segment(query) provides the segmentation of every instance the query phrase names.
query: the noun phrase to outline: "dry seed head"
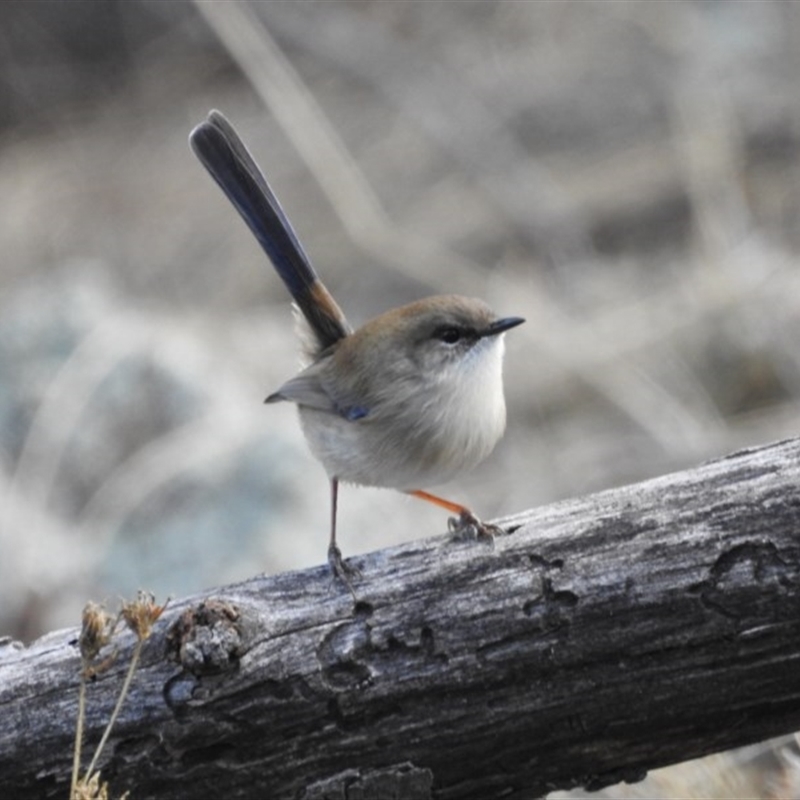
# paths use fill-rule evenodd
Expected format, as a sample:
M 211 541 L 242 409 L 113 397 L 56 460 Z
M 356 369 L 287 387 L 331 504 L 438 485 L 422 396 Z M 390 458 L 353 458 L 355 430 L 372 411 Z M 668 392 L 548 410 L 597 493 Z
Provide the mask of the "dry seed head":
M 79 646 L 83 662 L 87 664 L 96 658 L 102 648 L 108 644 L 116 626 L 115 620 L 107 613 L 103 607 L 89 600 L 83 610 L 81 632 L 79 638 Z
M 156 605 L 155 598 L 152 593 L 139 590 L 136 600 L 129 603 L 123 603 L 120 615 L 128 627 L 137 637 L 142 642 L 150 636 L 153 624 L 158 620 L 168 603 L 169 599 L 161 606 Z

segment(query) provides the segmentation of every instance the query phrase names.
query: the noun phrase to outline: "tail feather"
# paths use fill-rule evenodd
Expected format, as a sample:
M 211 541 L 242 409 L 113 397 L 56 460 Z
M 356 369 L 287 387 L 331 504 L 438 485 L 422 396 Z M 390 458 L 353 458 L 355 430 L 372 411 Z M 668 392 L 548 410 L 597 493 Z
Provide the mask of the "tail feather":
M 343 313 L 316 274 L 289 221 L 261 171 L 233 127 L 219 111 L 211 111 L 207 119 L 196 127 L 190 134 L 191 147 L 201 162 L 237 210 L 269 257 L 310 328 L 318 353 L 350 333 L 351 329 Z

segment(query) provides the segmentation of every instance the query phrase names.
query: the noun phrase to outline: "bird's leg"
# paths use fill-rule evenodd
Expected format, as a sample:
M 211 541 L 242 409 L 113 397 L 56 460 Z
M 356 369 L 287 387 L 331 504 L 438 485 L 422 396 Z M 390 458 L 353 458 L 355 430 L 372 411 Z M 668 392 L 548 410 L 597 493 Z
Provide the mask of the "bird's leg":
M 336 526 L 338 502 L 338 479 L 334 477 L 331 481 L 331 517 L 330 538 L 328 552 L 328 561 L 335 577 L 342 580 L 355 600 L 358 600 L 351 583 L 351 578 L 359 577 L 361 573 L 357 568 L 349 565 L 344 560 L 340 550 L 336 543 Z
M 406 492 L 415 497 L 432 503 L 459 516 L 448 518 L 448 529 L 458 537 L 486 538 L 492 542 L 495 535 L 506 533 L 503 529 L 496 525 L 483 522 L 467 507 L 422 490 L 414 490 Z

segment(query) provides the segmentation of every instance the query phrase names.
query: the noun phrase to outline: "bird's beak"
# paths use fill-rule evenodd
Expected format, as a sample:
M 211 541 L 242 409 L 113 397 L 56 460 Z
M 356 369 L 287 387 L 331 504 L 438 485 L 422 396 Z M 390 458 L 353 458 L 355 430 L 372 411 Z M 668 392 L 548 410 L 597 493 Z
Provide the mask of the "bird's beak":
M 525 322 L 525 318 L 515 317 L 509 317 L 496 320 L 490 324 L 487 328 L 480 332 L 480 336 L 483 337 L 494 336 L 502 333 Z

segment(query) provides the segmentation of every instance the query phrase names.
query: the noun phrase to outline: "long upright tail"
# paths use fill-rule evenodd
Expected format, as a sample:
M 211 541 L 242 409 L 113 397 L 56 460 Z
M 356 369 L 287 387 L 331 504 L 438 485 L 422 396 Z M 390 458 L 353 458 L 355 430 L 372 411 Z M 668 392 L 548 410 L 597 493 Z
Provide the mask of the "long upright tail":
M 264 249 L 309 325 L 319 352 L 346 336 L 351 330 L 343 313 L 315 272 L 289 221 L 261 171 L 233 127 L 220 112 L 214 110 L 190 134 L 190 144 L 194 152 L 234 206 Z

